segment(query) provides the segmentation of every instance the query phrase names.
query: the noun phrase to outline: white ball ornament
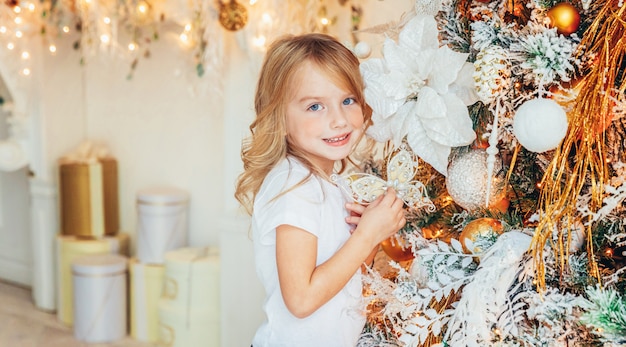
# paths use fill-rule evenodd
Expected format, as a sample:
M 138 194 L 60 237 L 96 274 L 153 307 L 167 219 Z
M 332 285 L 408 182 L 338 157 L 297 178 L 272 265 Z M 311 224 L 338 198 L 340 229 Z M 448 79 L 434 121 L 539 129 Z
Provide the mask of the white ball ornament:
M 363 41 L 359 42 L 358 42 L 354 48 L 354 52 L 357 57 L 361 59 L 364 59 L 369 57 L 371 53 L 371 48 L 369 44 Z
M 488 177 L 487 170 L 487 160 L 488 154 L 483 150 L 472 150 L 453 159 L 448 166 L 448 174 L 445 182 L 448 193 L 457 204 L 463 208 L 470 211 L 485 207 L 485 203 L 487 192 Z M 499 177 L 495 176 L 492 181 L 492 187 L 490 191 L 489 205 L 494 204 L 503 198 L 502 186 Z M 497 159 L 494 166 L 494 173 L 501 171 L 501 162 Z
M 551 99 L 539 98 L 524 102 L 517 110 L 514 117 L 513 126 L 513 130 L 514 134 L 521 145 L 531 152 L 542 153 L 556 148 L 567 134 L 568 122 L 566 113 L 558 103 Z

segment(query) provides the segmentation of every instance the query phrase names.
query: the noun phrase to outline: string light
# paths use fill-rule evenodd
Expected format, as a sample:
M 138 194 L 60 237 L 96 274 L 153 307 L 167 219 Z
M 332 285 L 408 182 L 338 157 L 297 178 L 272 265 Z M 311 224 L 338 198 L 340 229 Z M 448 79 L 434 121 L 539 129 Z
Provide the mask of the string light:
M 52 53 L 56 53 L 57 49 L 55 45 L 54 44 L 50 44 L 49 47 L 49 51 Z
M 24 51 L 23 53 L 22 51 L 21 58 L 24 60 L 26 60 L 30 58 L 30 54 L 26 51 Z
M 107 34 L 102 34 L 100 37 L 101 42 L 107 44 L 110 42 L 110 36 Z
M 320 17 L 320 22 L 323 26 L 327 26 L 330 22 L 328 18 L 324 17 L 322 17 L 321 19 Z
M 24 68 L 22 71 L 22 74 L 25 76 L 29 76 L 31 72 L 32 71 L 28 68 Z
M 128 49 L 131 51 L 135 51 L 137 47 L 136 43 L 132 42 L 128 44 Z
M 16 47 L 15 46 L 14 43 L 10 42 L 7 44 L 7 49 L 12 50 Z
M 4 26 L 0 26 L 0 32 L 1 34 L 5 34 L 7 30 L 8 29 Z
M 103 21 L 105 24 L 110 24 L 111 22 L 111 21 L 110 17 L 105 17 L 104 16 Z
M 148 10 L 148 7 L 146 3 L 142 1 L 138 3 L 137 7 L 137 11 L 142 14 L 146 14 Z
M 252 42 L 255 47 L 260 48 L 264 48 L 267 40 L 266 41 L 266 37 L 264 35 L 260 35 L 256 37 L 255 37 Z
M 69 33 L 70 29 L 69 26 L 63 26 L 62 31 L 65 33 Z
M 18 31 L 15 32 L 15 36 L 18 38 L 20 38 L 24 35 L 23 34 L 22 32 L 18 30 Z

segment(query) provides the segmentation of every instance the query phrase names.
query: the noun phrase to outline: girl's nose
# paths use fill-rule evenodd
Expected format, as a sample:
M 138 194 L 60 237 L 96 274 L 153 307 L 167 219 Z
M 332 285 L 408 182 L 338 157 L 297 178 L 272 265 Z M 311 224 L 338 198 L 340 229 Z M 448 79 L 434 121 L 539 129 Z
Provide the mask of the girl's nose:
M 339 109 L 334 109 L 336 110 L 331 111 L 331 127 L 334 128 L 341 128 L 346 126 L 348 122 L 347 121 L 347 117 L 343 110 Z

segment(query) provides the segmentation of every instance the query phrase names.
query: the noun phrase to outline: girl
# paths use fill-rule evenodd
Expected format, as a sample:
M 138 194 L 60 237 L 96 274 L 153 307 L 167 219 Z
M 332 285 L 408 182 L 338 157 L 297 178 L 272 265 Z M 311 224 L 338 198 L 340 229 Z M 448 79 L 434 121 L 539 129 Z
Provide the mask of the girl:
M 253 347 L 354 347 L 365 324 L 365 317 L 360 309 L 362 290 L 360 267 L 374 252 L 380 242 L 391 236 L 404 225 L 403 203 L 392 190 L 366 207 L 345 202 L 342 192 L 330 179 L 337 163 L 341 172 L 345 168 L 346 160 L 364 134 L 366 126 L 370 124 L 371 110 L 364 102 L 363 83 L 359 70 L 359 61 L 348 49 L 332 37 L 321 33 L 279 38 L 268 50 L 261 71 L 255 98 L 256 118 L 250 126 L 252 136 L 245 141 L 242 150 L 244 171 L 238 179 L 235 196 L 252 215 L 252 229 L 257 273 L 266 291 L 265 311 L 268 319 L 258 330 L 253 340 Z

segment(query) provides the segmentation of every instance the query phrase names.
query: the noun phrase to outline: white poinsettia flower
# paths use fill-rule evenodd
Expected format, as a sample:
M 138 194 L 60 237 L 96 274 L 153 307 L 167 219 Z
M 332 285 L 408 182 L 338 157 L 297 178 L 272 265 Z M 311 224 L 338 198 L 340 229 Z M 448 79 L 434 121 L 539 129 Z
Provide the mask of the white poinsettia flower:
M 469 69 L 466 62 L 468 54 L 459 53 L 439 44 L 437 24 L 432 16 L 418 15 L 407 23 L 399 35 L 397 43 L 390 39 L 385 39 L 382 59 L 371 59 L 361 64 L 361 72 L 365 81 L 365 98 L 373 110 L 373 124 L 368 130 L 367 135 L 381 142 L 391 140 L 398 146 L 405 137 L 415 154 L 431 165 L 442 174 L 447 175 L 448 158 L 451 148 L 470 144 L 476 137 L 469 114 L 467 106 L 477 101 L 474 83 L 471 74 L 474 69 Z

